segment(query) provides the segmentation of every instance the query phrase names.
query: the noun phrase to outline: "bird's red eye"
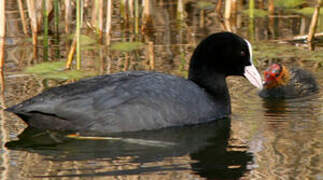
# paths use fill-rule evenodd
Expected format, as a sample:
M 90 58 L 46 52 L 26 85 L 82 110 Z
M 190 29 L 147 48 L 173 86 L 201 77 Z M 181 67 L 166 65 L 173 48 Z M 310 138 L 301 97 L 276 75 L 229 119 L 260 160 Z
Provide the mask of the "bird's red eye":
M 241 56 L 245 56 L 247 54 L 243 51 L 240 52 Z

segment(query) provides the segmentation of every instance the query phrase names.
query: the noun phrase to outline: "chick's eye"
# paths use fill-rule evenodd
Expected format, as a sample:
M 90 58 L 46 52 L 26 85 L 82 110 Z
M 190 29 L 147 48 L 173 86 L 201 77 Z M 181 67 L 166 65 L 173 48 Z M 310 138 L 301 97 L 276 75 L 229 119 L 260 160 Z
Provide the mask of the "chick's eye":
M 272 71 L 273 74 L 279 73 L 279 70 L 275 69 L 273 70 Z
M 246 56 L 246 53 L 243 51 L 241 51 L 240 54 L 242 56 Z

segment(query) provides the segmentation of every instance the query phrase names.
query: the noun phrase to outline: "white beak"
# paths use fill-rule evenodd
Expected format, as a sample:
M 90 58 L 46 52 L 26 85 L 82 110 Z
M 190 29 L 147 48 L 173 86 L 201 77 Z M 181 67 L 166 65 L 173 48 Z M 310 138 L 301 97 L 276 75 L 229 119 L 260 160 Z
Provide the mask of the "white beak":
M 261 77 L 259 73 L 253 64 L 250 65 L 245 67 L 244 72 L 244 76 L 248 79 L 250 83 L 254 85 L 256 87 L 260 89 L 263 89 L 263 85 Z
M 250 54 L 250 58 L 249 60 L 251 65 L 245 67 L 244 71 L 244 75 L 249 81 L 249 82 L 255 86 L 260 89 L 263 89 L 263 84 L 262 79 L 259 73 L 256 68 L 253 64 L 252 57 L 252 47 L 249 41 L 245 40 L 248 46 L 248 49 Z

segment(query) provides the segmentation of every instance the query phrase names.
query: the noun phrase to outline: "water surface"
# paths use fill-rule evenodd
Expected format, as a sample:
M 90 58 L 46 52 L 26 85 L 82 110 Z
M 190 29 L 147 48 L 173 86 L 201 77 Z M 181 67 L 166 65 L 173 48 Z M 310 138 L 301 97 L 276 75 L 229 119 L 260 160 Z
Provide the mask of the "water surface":
M 18 13 L 10 13 L 8 25 L 11 29 L 8 33 L 6 48 L 5 90 L 1 98 L 1 158 L 1 179 L 47 178 L 51 179 L 68 178 L 93 179 L 249 179 L 322 179 L 321 147 L 323 112 L 323 92 L 311 96 L 288 100 L 265 101 L 257 96 L 257 90 L 242 77 L 231 77 L 227 80 L 230 90 L 233 114 L 230 119 L 222 119 L 208 124 L 143 132 L 118 134 L 119 140 L 78 140 L 65 138 L 62 134 L 51 132 L 40 132 L 29 128 L 17 117 L 10 113 L 4 112 L 3 108 L 13 105 L 33 96 L 51 87 L 75 81 L 78 79 L 67 80 L 25 73 L 25 68 L 41 62 L 41 57 L 36 61 L 32 59 L 32 43 L 22 35 Z M 222 31 L 214 12 L 206 10 L 203 15 L 195 3 L 186 3 L 184 20 L 180 23 L 176 17 L 177 3 L 167 3 L 159 1 L 153 5 L 155 11 L 153 23 L 146 32 L 135 34 L 131 22 L 125 21 L 117 10 L 113 16 L 113 32 L 111 36 L 111 43 L 125 41 L 143 41 L 143 48 L 127 52 L 114 50 L 110 47 L 93 43 L 82 47 L 82 71 L 86 76 L 112 73 L 128 70 L 152 70 L 186 77 L 189 59 L 195 46 L 201 39 L 214 32 Z M 299 23 L 304 22 L 309 23 L 309 17 L 276 19 L 275 34 L 268 33 L 268 18 L 257 18 L 254 31 L 248 31 L 248 18 L 242 15 L 237 28 L 237 33 L 250 40 L 254 44 L 274 42 L 280 39 L 287 39 L 302 33 Z M 255 55 L 255 62 L 261 72 L 270 64 L 277 62 L 306 69 L 313 73 L 322 88 L 323 82 L 323 69 L 309 57 L 290 56 L 283 53 L 273 57 L 258 51 Z M 61 60 L 65 59 L 67 50 L 64 39 L 60 43 Z M 50 60 L 54 60 L 56 46 L 50 47 Z M 84 29 L 83 34 L 92 37 Z M 307 50 L 303 46 L 296 51 Z M 289 48 L 296 48 L 293 44 Z M 318 29 L 322 30 L 322 24 Z

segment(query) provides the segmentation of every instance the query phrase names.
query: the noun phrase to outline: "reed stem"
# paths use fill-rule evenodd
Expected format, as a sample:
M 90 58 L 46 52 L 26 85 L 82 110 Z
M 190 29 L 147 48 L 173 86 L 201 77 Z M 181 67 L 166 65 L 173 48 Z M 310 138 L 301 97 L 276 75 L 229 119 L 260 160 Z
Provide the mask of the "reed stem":
M 231 0 L 226 0 L 225 3 L 225 8 L 224 17 L 226 20 L 230 19 L 231 13 Z
M 32 37 L 33 49 L 33 59 L 37 59 L 37 40 L 38 36 L 37 32 L 38 28 L 36 12 L 35 4 L 33 3 L 36 1 L 32 0 L 27 0 L 28 13 L 31 20 Z
M 107 0 L 107 10 L 106 15 L 107 13 L 106 24 L 106 44 L 109 45 L 110 43 L 110 38 L 111 28 L 112 10 L 112 0 Z
M 76 69 L 79 70 L 80 70 L 81 64 L 80 60 L 81 62 L 80 41 L 80 36 L 81 20 L 81 1 L 83 0 L 76 0 Z
M 138 0 L 135 0 L 135 34 L 138 34 L 139 32 L 139 4 Z
M 43 41 L 43 59 L 44 61 L 48 61 L 48 18 L 47 5 L 46 1 L 48 0 L 43 0 L 43 24 L 44 28 Z
M 59 0 L 54 0 L 54 12 L 55 28 L 55 36 L 54 40 L 55 48 L 55 58 L 58 59 L 60 58 L 60 54 L 59 41 Z
M 68 33 L 69 33 L 69 28 L 71 20 L 72 14 L 72 9 L 71 0 L 67 0 L 63 1 L 65 2 L 65 32 Z
M 316 29 L 318 21 L 318 19 L 320 12 L 320 7 L 322 3 L 322 0 L 317 0 L 317 3 L 316 3 L 314 12 L 312 18 L 309 30 L 308 38 L 307 39 L 308 42 L 312 42 L 312 41 L 314 38 L 314 36 Z
M 17 0 L 17 2 L 18 6 L 21 19 L 23 28 L 23 31 L 25 35 L 28 35 L 28 31 L 27 24 L 24 11 L 23 4 L 22 0 Z

